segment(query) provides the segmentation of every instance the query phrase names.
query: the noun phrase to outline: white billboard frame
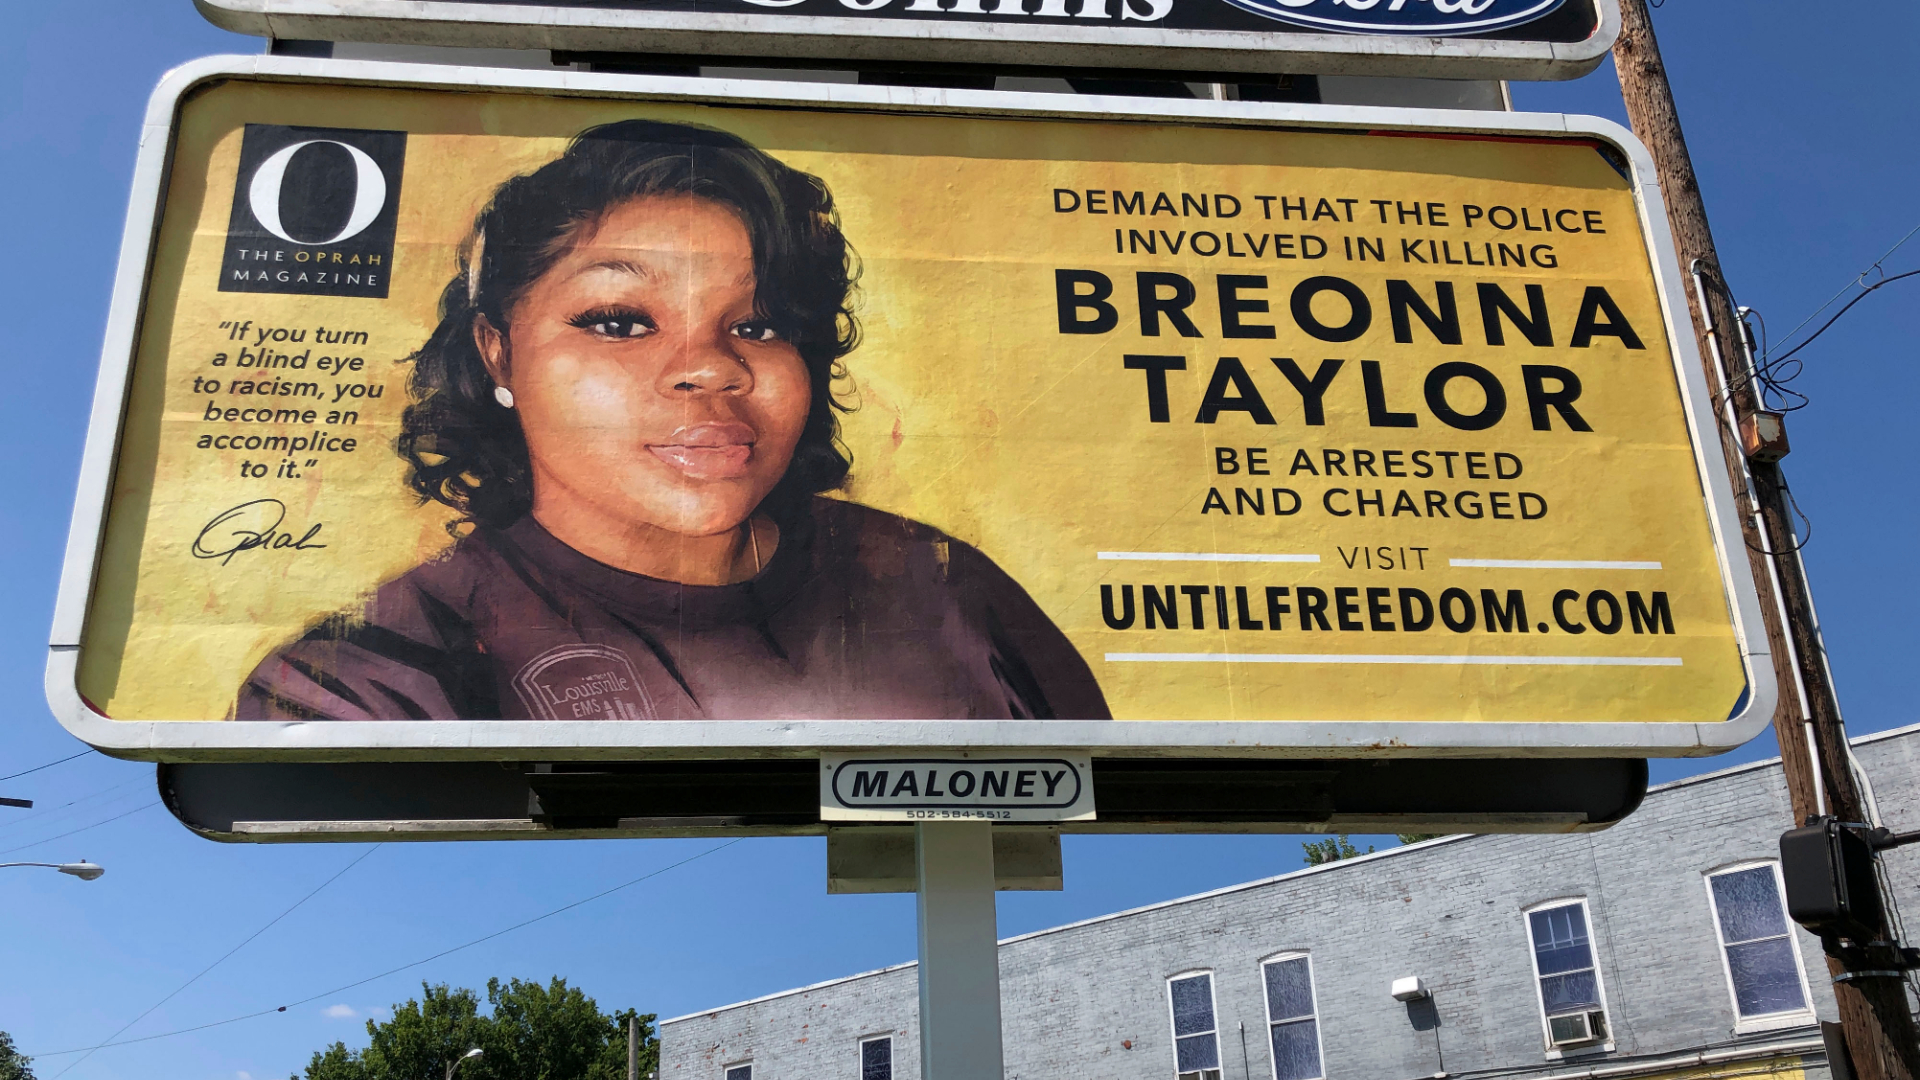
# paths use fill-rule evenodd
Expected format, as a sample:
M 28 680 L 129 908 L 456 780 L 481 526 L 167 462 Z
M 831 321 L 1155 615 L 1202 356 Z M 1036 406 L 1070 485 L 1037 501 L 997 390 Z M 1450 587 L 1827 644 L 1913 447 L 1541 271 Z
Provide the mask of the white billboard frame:
M 194 0 L 204 17 L 226 30 L 274 38 L 442 46 L 734 57 L 760 56 L 884 66 L 884 61 L 1259 73 L 1296 73 L 1473 79 L 1565 80 L 1579 77 L 1601 65 L 1621 30 L 1618 0 L 1592 0 L 1598 19 L 1593 35 L 1575 43 L 1466 37 L 1317 33 L 1277 22 L 1271 32 L 958 20 L 922 21 L 741 12 L 673 12 L 434 0 Z
M 52 629 L 45 685 L 50 708 L 70 733 L 112 756 L 155 761 L 604 760 L 651 758 L 808 757 L 822 752 L 891 749 L 1052 749 L 1132 756 L 1234 758 L 1705 756 L 1733 749 L 1759 734 L 1775 712 L 1776 682 L 1756 585 L 1743 552 L 1735 492 L 1720 443 L 1718 415 L 1687 319 L 1686 276 L 1679 266 L 1650 154 L 1626 128 L 1601 118 L 1565 115 L 1138 98 L 515 70 L 268 56 L 216 56 L 190 62 L 166 73 L 153 94 L 144 122 Z M 562 96 L 1030 119 L 1176 123 L 1366 132 L 1388 130 L 1594 139 L 1616 148 L 1627 164 L 1658 291 L 1722 579 L 1748 686 L 1744 709 L 1722 722 L 1332 721 L 846 721 L 307 721 L 113 720 L 99 713 L 79 695 L 77 679 L 85 620 L 92 599 L 179 109 L 196 86 L 233 79 Z

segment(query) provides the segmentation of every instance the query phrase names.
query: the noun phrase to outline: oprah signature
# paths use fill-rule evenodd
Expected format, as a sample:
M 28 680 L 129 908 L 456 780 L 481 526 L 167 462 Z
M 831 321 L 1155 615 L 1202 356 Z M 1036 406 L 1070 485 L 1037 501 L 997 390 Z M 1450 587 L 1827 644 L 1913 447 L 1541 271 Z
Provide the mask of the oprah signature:
M 288 508 L 280 500 L 268 498 L 249 501 L 221 513 L 204 526 L 192 544 L 192 554 L 199 559 L 220 559 L 223 566 L 228 564 L 233 556 L 245 551 L 260 549 L 310 550 L 324 548 L 325 544 L 311 542 L 324 526 L 316 523 L 297 538 L 290 531 L 280 531 Z

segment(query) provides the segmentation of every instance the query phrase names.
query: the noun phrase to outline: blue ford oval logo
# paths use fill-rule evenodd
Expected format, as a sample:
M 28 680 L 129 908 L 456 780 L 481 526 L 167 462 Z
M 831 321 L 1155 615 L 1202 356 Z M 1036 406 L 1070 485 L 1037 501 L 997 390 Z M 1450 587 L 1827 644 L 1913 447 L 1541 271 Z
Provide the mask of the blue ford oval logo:
M 1558 9 L 1566 0 L 1226 0 L 1235 7 L 1282 22 L 1320 30 L 1378 35 L 1448 36 L 1482 33 L 1525 24 Z

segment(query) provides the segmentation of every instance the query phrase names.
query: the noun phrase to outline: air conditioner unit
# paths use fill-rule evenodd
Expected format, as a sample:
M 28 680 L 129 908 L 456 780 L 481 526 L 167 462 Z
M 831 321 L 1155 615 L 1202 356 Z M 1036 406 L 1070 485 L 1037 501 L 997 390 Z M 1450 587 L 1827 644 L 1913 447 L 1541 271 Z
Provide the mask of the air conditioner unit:
M 1548 1018 L 1550 1044 L 1556 1048 L 1579 1046 L 1602 1041 L 1609 1037 L 1604 1010 L 1594 1009 L 1586 1011 Z

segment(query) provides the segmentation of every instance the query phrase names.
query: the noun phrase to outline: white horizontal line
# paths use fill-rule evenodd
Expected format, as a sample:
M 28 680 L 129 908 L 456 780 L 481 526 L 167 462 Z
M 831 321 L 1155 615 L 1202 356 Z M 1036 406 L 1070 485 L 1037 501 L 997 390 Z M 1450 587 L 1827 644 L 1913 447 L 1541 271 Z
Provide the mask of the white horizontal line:
M 1099 560 L 1230 562 L 1315 563 L 1320 562 L 1320 556 L 1316 554 L 1199 553 L 1195 552 L 1103 552 L 1096 553 Z
M 1205 662 L 1342 664 L 1514 665 L 1535 666 L 1682 666 L 1683 660 L 1678 657 L 1578 656 L 1515 656 L 1403 654 L 1283 654 L 1248 653 L 1106 653 L 1106 662 Z
M 1556 560 L 1453 559 L 1449 559 L 1449 566 L 1460 568 L 1565 569 L 1624 570 L 1662 570 L 1662 563 L 1655 561 Z

